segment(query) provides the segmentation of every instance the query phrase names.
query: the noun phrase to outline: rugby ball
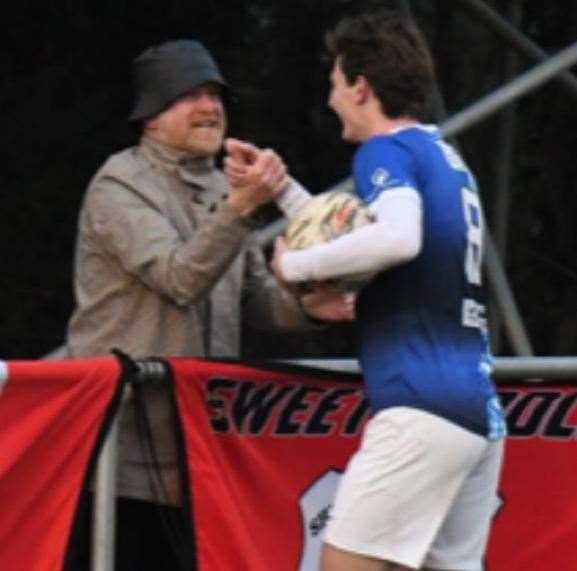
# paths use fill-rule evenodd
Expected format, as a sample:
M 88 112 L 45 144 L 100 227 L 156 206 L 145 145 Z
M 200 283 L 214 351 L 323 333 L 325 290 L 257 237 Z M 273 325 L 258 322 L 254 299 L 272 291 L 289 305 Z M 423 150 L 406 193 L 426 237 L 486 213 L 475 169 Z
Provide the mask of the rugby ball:
M 333 191 L 314 196 L 306 202 L 303 206 L 289 222 L 285 236 L 288 248 L 294 250 L 301 250 L 310 248 L 316 245 L 326 243 L 375 221 L 374 216 L 360 198 L 350 193 L 341 191 Z M 330 280 L 330 284 L 343 291 L 357 291 L 375 276 L 375 272 L 357 274 L 345 274 Z

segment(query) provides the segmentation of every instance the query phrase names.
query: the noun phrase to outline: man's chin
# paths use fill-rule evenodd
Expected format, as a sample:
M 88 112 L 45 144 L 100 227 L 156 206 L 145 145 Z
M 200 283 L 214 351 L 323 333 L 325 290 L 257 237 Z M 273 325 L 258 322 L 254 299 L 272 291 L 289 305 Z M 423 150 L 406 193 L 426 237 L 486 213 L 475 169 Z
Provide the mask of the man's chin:
M 350 133 L 346 130 L 343 130 L 341 134 L 341 137 L 344 142 L 350 143 L 354 142 L 354 140 Z
M 213 156 L 217 154 L 221 151 L 223 144 L 223 140 L 219 139 L 212 142 L 200 142 L 196 141 L 192 142 L 188 145 L 188 151 L 192 154 L 196 156 Z
M 343 128 L 341 135 L 341 137 L 344 142 L 356 144 L 362 142 L 362 138 L 357 135 L 350 130 L 344 129 Z

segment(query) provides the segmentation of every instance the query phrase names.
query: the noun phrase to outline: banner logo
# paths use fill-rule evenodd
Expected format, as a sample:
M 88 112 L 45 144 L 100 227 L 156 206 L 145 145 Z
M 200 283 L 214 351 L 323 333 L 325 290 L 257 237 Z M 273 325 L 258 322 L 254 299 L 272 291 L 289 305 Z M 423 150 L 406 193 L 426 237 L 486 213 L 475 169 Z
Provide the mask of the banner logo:
M 282 384 L 271 381 L 245 381 L 229 378 L 211 378 L 207 384 L 206 404 L 209 412 L 209 420 L 212 430 L 219 433 L 233 433 L 251 436 L 271 435 L 278 436 L 325 436 L 336 434 L 347 436 L 358 436 L 369 413 L 369 405 L 362 388 L 350 388 L 330 386 L 323 387 L 298 384 Z
M 567 390 L 550 389 L 534 390 L 528 392 L 524 390 L 499 390 L 499 396 L 506 413 L 509 437 L 514 438 L 529 438 L 537 436 L 549 439 L 560 439 L 565 440 L 574 439 L 577 429 L 577 417 L 576 413 L 577 391 L 573 389 Z
M 330 512 L 341 474 L 331 469 L 314 483 L 303 495 L 299 503 L 301 512 L 303 532 L 303 554 L 298 571 L 316 571 L 319 564 L 323 535 L 330 516 Z

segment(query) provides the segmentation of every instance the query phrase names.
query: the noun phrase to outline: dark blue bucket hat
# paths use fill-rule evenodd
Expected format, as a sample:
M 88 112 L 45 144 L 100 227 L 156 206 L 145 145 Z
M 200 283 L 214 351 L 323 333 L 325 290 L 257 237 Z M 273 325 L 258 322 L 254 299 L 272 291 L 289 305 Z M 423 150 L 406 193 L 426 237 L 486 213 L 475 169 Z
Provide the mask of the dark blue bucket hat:
M 208 82 L 214 82 L 226 88 L 228 87 L 216 63 L 208 51 L 200 42 L 193 40 L 175 40 L 151 47 L 142 52 L 134 61 L 133 66 L 136 100 L 129 121 L 137 121 L 152 118 L 161 112 L 177 99 L 192 89 Z

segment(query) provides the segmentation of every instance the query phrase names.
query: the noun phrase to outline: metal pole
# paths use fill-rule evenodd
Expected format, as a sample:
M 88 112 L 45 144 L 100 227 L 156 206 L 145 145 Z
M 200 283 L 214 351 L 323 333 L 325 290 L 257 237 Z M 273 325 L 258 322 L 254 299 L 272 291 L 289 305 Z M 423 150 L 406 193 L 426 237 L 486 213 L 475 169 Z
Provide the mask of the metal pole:
M 463 7 L 469 9 L 484 20 L 485 23 L 520 52 L 537 62 L 547 60 L 550 56 L 536 44 L 516 29 L 516 27 L 510 24 L 488 5 L 480 0 L 460 0 Z M 575 96 L 577 96 L 577 78 L 569 72 L 564 72 L 555 79 L 561 82 Z
M 502 357 L 495 359 L 494 370 L 494 378 L 501 380 L 526 379 L 533 379 L 537 378 L 551 380 L 574 380 L 577 384 L 577 357 Z
M 516 302 L 511 289 L 508 284 L 507 278 L 501 262 L 497 253 L 491 236 L 487 233 L 485 245 L 488 254 L 484 257 L 485 266 L 490 277 L 490 284 L 493 292 L 496 305 L 504 317 L 503 323 L 516 355 L 529 356 L 533 355 L 533 351 L 522 321 Z
M 490 115 L 545 83 L 563 70 L 577 64 L 577 42 L 561 51 L 545 62 L 536 66 L 523 74 L 513 81 L 507 84 L 460 112 L 451 117 L 440 126 L 445 137 L 450 137 L 479 122 Z
M 511 176 L 511 160 L 514 143 L 514 133 L 516 114 L 516 107 L 514 102 L 503 111 L 500 131 L 499 144 L 497 150 L 498 159 L 497 166 L 496 194 L 494 235 L 496 247 L 503 261 L 506 254 L 508 227 L 507 222 L 509 213 Z M 508 51 L 504 65 L 504 76 L 507 83 L 516 75 L 519 64 L 517 54 Z M 514 0 L 508 8 L 511 20 L 515 24 L 519 24 L 521 17 L 520 0 Z M 577 81 L 575 83 L 577 89 Z
M 529 379 L 538 377 L 542 379 L 553 380 L 574 380 L 577 385 L 577 357 L 500 357 L 494 359 L 492 376 L 497 380 Z M 343 373 L 361 373 L 361 369 L 357 360 L 351 359 L 326 359 L 321 360 L 307 359 L 296 359 L 294 360 L 279 360 L 281 362 Z
M 95 492 L 93 538 L 93 544 L 91 571 L 114 571 L 116 523 L 116 484 L 118 457 L 118 447 L 119 419 L 125 411 L 122 405 L 112 423 L 98 461 L 95 482 Z M 138 371 L 135 380 L 139 382 L 159 382 L 166 378 L 167 370 L 165 363 L 155 358 L 135 361 Z M 123 396 L 123 404 L 131 397 L 131 390 L 129 386 Z
M 503 111 L 499 125 L 499 143 L 497 147 L 497 156 L 495 194 L 495 209 L 493 231 L 496 251 L 502 264 L 506 265 L 509 211 L 511 194 L 512 162 L 516 116 L 516 106 L 513 102 Z M 499 312 L 492 310 L 495 306 L 494 300 L 490 300 L 489 309 L 489 328 L 491 332 L 491 344 L 494 353 L 498 353 L 501 345 L 501 320 Z M 503 71 L 504 78 L 507 83 L 516 75 L 518 68 L 518 55 L 511 51 L 506 54 Z M 508 7 L 508 13 L 514 25 L 518 26 L 521 20 L 521 12 L 519 0 L 513 0 Z
M 114 571 L 116 516 L 115 511 L 118 434 L 119 411 L 112 423 L 105 442 L 102 448 L 98 462 L 95 483 L 94 520 L 92 539 L 92 556 L 91 571 Z

